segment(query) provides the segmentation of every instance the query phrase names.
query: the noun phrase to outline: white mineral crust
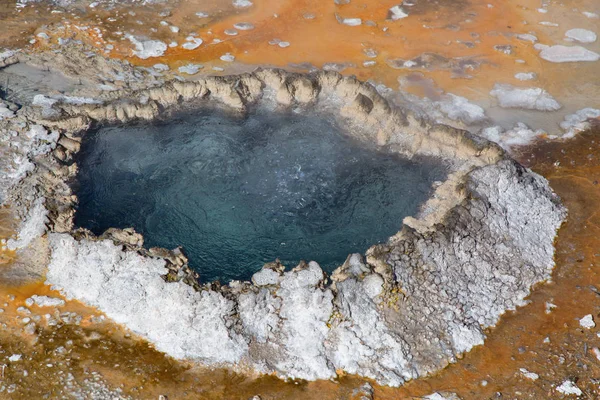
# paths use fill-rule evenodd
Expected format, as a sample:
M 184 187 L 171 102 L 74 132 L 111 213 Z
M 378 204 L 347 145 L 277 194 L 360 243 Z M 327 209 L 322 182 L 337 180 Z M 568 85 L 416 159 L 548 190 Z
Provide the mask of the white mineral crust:
M 532 87 L 533 88 L 520 88 L 505 84 L 496 84 L 490 94 L 498 99 L 500 106 L 504 108 L 519 108 L 546 111 L 554 111 L 560 109 L 561 105 L 546 91 L 544 89 Z
M 448 227 L 447 233 L 426 237 L 413 233 L 392 249 L 387 257 L 395 278 L 407 297 L 396 303 L 399 308 L 390 308 L 384 295 L 384 279 L 357 255 L 351 257 L 335 287 L 325 285 L 325 276 L 319 265 L 313 262 L 282 273 L 266 268 L 252 276 L 255 285 L 235 283 L 227 294 L 211 290 L 196 291 L 182 282 L 167 283 L 161 276 L 167 272 L 164 261 L 125 251 L 111 241 L 76 240 L 67 234 L 49 233 L 48 238 L 52 253 L 46 282 L 60 288 L 66 297 L 80 300 L 97 307 L 113 319 L 145 337 L 159 349 L 177 358 L 192 359 L 214 365 L 246 366 L 261 372 L 308 380 L 332 378 L 340 370 L 374 379 L 382 384 L 394 386 L 441 368 L 457 355 L 483 343 L 483 328 L 494 325 L 505 311 L 524 304 L 531 285 L 549 277 L 553 266 L 553 239 L 564 214 L 556 205 L 544 179 L 508 161 L 474 170 L 467 185 L 474 194 L 472 202 L 455 215 L 466 228 Z M 419 263 L 428 266 L 428 274 L 417 273 Z M 476 236 L 469 236 L 470 229 L 478 228 Z
M 600 59 L 600 55 L 597 53 L 580 46 L 573 46 L 556 45 L 552 46 L 543 46 L 540 53 L 541 58 L 548 61 L 557 63 L 570 62 L 597 61 Z

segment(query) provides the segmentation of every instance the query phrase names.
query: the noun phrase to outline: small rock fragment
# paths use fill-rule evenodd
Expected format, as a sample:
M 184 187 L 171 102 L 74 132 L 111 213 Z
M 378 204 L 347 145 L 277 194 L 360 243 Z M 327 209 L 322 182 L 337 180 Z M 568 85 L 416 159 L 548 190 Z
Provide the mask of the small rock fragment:
M 409 14 L 399 5 L 395 5 L 397 6 L 392 7 L 389 9 L 388 18 L 394 21 L 408 17 Z
M 234 0 L 233 3 L 234 7 L 241 8 L 247 8 L 253 5 L 252 1 L 246 0 Z
M 25 307 L 19 306 L 16 311 L 21 314 L 30 315 L 31 313 L 31 311 Z
M 580 326 L 584 328 L 589 329 L 594 328 L 596 325 L 594 321 L 593 317 L 590 313 L 579 320 Z
M 424 399 L 429 400 L 462 400 L 459 396 L 454 393 L 448 392 L 436 392 L 431 394 L 424 397 Z
M 342 24 L 349 26 L 359 26 L 362 24 L 362 20 L 359 18 L 343 18 L 341 21 Z
M 556 388 L 556 390 L 560 393 L 567 395 L 571 395 L 572 394 L 578 396 L 584 395 L 583 394 L 583 393 L 573 382 L 569 380 L 565 380 L 561 385 Z
M 558 307 L 554 304 L 550 302 L 546 302 L 545 305 L 545 312 L 546 314 L 550 314 L 551 313 L 553 309 L 557 308 Z
M 597 348 L 597 347 L 593 347 L 595 348 L 592 348 L 592 351 L 595 356 L 599 362 L 600 360 L 600 349 Z
M 233 27 L 239 30 L 250 30 L 254 29 L 254 25 L 250 23 L 246 22 L 242 22 L 238 23 L 235 23 Z
M 495 50 L 502 53 L 507 55 L 511 55 L 513 53 L 513 49 L 512 46 L 507 44 L 508 45 L 496 45 L 494 46 L 494 50 Z
M 537 380 L 539 377 L 539 375 L 535 373 L 531 372 L 524 368 L 520 368 L 520 372 L 524 377 L 533 381 Z
M 363 49 L 363 53 L 368 57 L 371 58 L 375 58 L 378 56 L 378 52 L 374 49 L 370 48 L 365 48 L 367 49 Z
M 24 331 L 27 334 L 31 335 L 35 334 L 36 330 L 36 325 L 34 322 L 30 322 L 25 326 Z
M 527 72 L 529 73 L 519 73 L 515 74 L 515 78 L 521 81 L 525 81 L 532 80 L 536 79 L 537 75 L 536 74 L 532 72 Z

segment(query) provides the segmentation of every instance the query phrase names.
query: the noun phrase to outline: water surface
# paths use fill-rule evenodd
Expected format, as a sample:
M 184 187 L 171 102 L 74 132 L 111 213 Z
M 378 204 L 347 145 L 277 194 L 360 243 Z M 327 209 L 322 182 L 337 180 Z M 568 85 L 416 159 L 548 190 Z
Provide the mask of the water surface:
M 247 279 L 265 263 L 279 258 L 290 268 L 302 259 L 316 261 L 329 272 L 341 264 L 349 253 L 364 251 L 373 244 L 384 241 L 400 229 L 405 216 L 414 215 L 431 193 L 433 181 L 445 179 L 446 171 L 442 165 L 426 160 L 413 161 L 366 147 L 344 136 L 335 124 L 323 118 L 311 115 L 255 113 L 245 118 L 235 118 L 216 111 L 179 114 L 168 121 L 101 128 L 87 135 L 77 159 L 80 168 L 76 187 L 79 203 L 75 224 L 99 234 L 110 227 L 133 227 L 145 236 L 145 245 L 173 248 L 181 244 L 189 258 L 191 266 L 200 273 L 202 281 L 215 280 Z

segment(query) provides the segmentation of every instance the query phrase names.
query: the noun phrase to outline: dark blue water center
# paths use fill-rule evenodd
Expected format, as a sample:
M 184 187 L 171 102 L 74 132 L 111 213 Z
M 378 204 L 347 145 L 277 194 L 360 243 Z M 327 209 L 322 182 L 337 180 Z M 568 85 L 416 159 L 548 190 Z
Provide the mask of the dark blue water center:
M 335 124 L 321 117 L 291 114 L 259 113 L 237 118 L 215 111 L 178 114 L 168 121 L 119 126 L 103 127 L 87 135 L 78 156 L 79 174 L 75 190 L 79 200 L 75 223 L 99 235 L 109 227 L 133 227 L 145 236 L 145 246 L 172 248 L 182 245 L 189 258 L 190 265 L 200 273 L 202 281 L 216 280 L 247 279 L 265 263 L 279 258 L 286 266 L 295 266 L 300 259 L 316 261 L 329 272 L 342 264 L 349 253 L 363 252 L 373 244 L 384 241 L 400 229 L 404 216 L 413 215 L 432 192 L 432 182 L 446 178 L 446 168 L 438 162 L 424 159 L 410 161 L 396 155 L 369 148 L 345 136 Z

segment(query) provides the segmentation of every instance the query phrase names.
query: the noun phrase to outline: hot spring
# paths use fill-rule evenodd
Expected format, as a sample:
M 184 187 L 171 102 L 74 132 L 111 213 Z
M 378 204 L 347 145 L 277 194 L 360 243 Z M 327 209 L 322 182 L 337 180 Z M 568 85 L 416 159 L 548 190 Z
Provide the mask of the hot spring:
M 438 160 L 419 158 L 409 160 L 396 154 L 372 147 L 349 137 L 336 123 L 323 116 L 258 112 L 242 117 L 212 110 L 179 113 L 165 120 L 116 126 L 103 126 L 86 135 L 76 159 L 79 169 L 75 192 L 79 200 L 74 224 L 100 234 L 110 227 L 122 228 L 133 227 L 145 237 L 145 246 L 171 248 L 182 246 L 192 268 L 199 272 L 203 282 L 214 280 L 248 279 L 266 263 L 278 258 L 288 267 L 294 266 L 301 260 L 315 260 L 328 272 L 341 265 L 350 253 L 363 252 L 372 245 L 386 240 L 401 228 L 403 218 L 415 214 L 432 193 L 434 182 L 446 180 L 447 168 Z

